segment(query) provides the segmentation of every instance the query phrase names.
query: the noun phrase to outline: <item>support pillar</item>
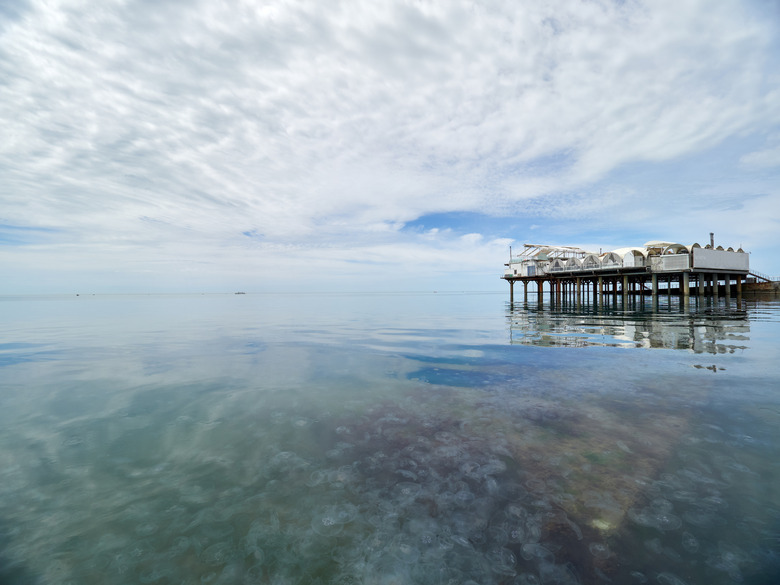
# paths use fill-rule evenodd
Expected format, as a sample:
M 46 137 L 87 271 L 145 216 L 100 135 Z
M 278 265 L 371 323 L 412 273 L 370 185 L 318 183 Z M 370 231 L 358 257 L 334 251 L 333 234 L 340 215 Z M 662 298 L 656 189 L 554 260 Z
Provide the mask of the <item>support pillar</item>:
M 510 290 L 510 304 L 514 304 L 514 282 L 513 280 L 509 280 Z
M 527 303 L 528 301 L 528 281 L 523 281 L 524 295 L 524 303 Z
M 725 287 L 725 295 L 727 300 L 730 300 L 731 294 L 731 276 L 730 274 L 726 274 L 724 275 Z
M 705 278 L 703 273 L 699 273 L 697 274 L 698 286 L 698 293 L 700 297 L 706 296 L 705 295 Z
M 682 279 L 681 292 L 684 297 L 689 297 L 690 293 L 689 272 L 683 272 Z
M 736 288 L 737 300 L 738 308 L 741 304 L 742 300 L 742 275 L 736 275 Z
M 656 300 L 658 295 L 658 279 L 657 274 L 653 273 L 651 279 L 652 277 L 652 296 L 653 300 Z
M 603 281 L 603 277 L 599 275 L 598 280 L 598 300 L 600 304 L 603 303 L 603 294 L 604 290 Z

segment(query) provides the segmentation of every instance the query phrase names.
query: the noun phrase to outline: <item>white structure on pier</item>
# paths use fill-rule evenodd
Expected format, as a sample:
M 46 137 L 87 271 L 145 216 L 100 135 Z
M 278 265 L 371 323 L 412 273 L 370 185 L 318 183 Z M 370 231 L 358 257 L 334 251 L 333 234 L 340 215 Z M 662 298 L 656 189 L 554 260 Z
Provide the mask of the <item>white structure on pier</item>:
M 697 243 L 688 246 L 673 242 L 651 241 L 640 247 L 626 247 L 603 253 L 595 253 L 574 247 L 525 244 L 523 252 L 511 258 L 509 263 L 505 264 L 504 279 L 519 280 L 555 277 L 595 275 L 609 273 L 639 272 L 652 273 L 709 272 L 729 273 L 745 275 L 749 273 L 749 255 L 740 248 L 736 250 L 730 247 L 725 249 L 721 246 L 714 248 L 709 244 L 703 247 Z

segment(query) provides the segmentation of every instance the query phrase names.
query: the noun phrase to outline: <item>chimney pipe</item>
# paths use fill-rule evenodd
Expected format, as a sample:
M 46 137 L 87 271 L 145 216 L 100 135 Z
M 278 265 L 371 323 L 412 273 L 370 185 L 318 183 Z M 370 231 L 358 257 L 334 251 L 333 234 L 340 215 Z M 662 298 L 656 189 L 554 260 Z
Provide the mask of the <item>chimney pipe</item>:
M 712 232 L 710 232 L 710 245 L 713 250 L 714 248 L 714 233 Z

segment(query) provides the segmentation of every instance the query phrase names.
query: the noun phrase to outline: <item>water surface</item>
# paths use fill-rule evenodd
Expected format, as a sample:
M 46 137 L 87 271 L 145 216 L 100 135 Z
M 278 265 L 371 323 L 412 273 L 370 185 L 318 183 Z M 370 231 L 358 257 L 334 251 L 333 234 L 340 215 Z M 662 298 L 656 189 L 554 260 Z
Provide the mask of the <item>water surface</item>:
M 778 397 L 780 302 L 662 298 L 658 306 L 544 306 L 506 303 L 505 294 L 440 294 L 7 297 L 0 299 L 0 581 L 4 583 L 423 583 L 427 584 L 640 583 L 777 583 L 780 579 L 780 401 Z

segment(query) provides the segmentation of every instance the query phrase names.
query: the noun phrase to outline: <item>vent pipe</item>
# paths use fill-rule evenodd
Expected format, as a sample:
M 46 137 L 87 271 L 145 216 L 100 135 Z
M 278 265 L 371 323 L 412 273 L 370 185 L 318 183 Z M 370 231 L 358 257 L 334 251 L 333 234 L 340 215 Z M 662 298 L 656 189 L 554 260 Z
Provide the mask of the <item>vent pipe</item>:
M 712 232 L 710 232 L 710 245 L 713 250 L 714 248 L 714 233 Z

